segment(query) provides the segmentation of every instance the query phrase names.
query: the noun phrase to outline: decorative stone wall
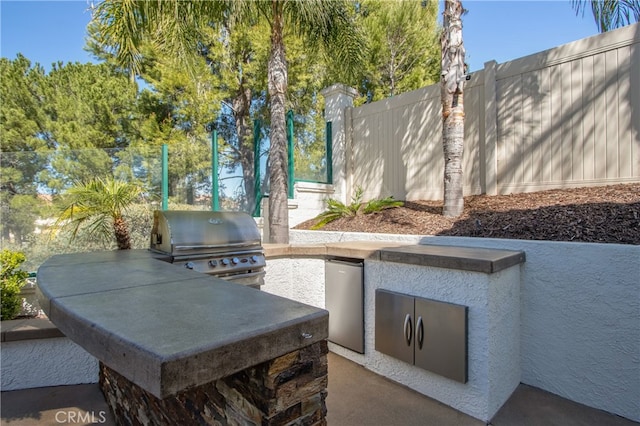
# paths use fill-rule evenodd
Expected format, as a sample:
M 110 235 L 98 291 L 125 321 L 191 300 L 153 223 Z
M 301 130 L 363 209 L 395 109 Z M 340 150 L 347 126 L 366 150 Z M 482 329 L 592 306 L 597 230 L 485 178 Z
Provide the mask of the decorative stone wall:
M 320 341 L 309 346 L 204 385 L 189 389 L 164 399 L 159 399 L 101 363 L 100 368 L 100 385 L 118 424 L 123 425 L 257 425 L 326 425 L 327 351 L 327 341 Z

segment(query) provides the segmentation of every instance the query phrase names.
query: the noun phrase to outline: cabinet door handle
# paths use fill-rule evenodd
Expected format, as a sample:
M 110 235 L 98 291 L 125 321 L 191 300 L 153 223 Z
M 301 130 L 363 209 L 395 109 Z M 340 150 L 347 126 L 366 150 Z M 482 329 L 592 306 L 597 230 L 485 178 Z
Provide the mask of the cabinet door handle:
M 416 325 L 416 340 L 418 344 L 418 349 L 422 349 L 424 338 L 424 326 L 423 321 L 421 316 L 419 316 Z
M 412 335 L 413 334 L 412 327 L 412 320 L 410 314 L 407 314 L 405 318 L 404 323 L 403 329 L 405 341 L 408 347 L 411 345 Z

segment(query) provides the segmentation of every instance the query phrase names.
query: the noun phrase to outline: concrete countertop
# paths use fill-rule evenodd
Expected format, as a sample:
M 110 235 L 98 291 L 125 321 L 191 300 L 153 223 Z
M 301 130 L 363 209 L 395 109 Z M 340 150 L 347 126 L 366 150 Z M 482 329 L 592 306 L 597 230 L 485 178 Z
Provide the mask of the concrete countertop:
M 328 333 L 328 312 L 317 308 L 193 271 L 155 259 L 148 250 L 127 250 L 60 255 L 51 257 L 38 269 L 38 300 L 49 319 L 68 337 L 110 367 L 159 398 L 163 398 L 190 387 L 204 384 L 325 339 Z
M 436 245 L 407 244 L 406 242 L 378 241 L 357 241 L 353 242 L 344 242 L 300 245 L 278 244 L 264 244 L 266 258 L 295 257 L 315 257 L 319 258 L 340 257 L 384 261 L 480 272 L 489 273 L 494 273 L 525 261 L 525 253 L 520 251 Z
M 451 246 L 433 245 L 412 245 L 399 247 L 382 249 L 380 253 L 380 260 L 384 261 L 419 265 L 487 273 L 494 273 L 521 263 L 525 262 L 525 253 L 521 251 Z
M 328 257 L 338 257 L 380 260 L 380 250 L 387 248 L 406 246 L 407 242 L 379 241 L 351 241 L 349 242 L 342 242 L 311 244 L 265 244 L 263 245 L 267 259 L 271 258 L 294 257 L 300 258 L 309 257 L 321 258 Z

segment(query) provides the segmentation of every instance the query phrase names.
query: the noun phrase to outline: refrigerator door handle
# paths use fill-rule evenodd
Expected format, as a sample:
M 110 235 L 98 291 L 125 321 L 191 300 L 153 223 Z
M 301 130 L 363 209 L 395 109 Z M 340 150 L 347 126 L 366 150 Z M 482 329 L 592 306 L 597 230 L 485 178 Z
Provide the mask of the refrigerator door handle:
M 403 329 L 405 341 L 408 347 L 411 345 L 413 331 L 412 328 L 412 322 L 411 315 L 407 314 L 405 318 L 404 323 Z
M 421 316 L 419 316 L 417 321 L 416 324 L 416 340 L 418 345 L 418 349 L 422 349 L 423 344 L 424 340 L 424 327 L 423 320 Z

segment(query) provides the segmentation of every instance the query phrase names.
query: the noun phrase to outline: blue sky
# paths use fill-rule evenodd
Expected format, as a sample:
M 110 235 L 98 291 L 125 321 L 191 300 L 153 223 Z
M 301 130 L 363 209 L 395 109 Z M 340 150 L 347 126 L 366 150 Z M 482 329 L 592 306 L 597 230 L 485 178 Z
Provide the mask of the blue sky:
M 566 43 L 597 34 L 597 28 L 589 11 L 582 17 L 577 17 L 569 1 L 522 1 L 518 0 L 502 1 L 468 0 L 462 3 L 469 13 L 463 17 L 463 34 L 470 71 L 481 69 L 485 62 L 493 59 L 500 63 L 548 49 Z M 62 1 L 0 0 L 1 27 L 0 38 L 0 56 L 14 59 L 19 51 L 33 62 L 38 62 L 49 70 L 52 62 L 86 62 L 91 61 L 91 56 L 83 50 L 86 25 L 90 19 L 87 0 Z

